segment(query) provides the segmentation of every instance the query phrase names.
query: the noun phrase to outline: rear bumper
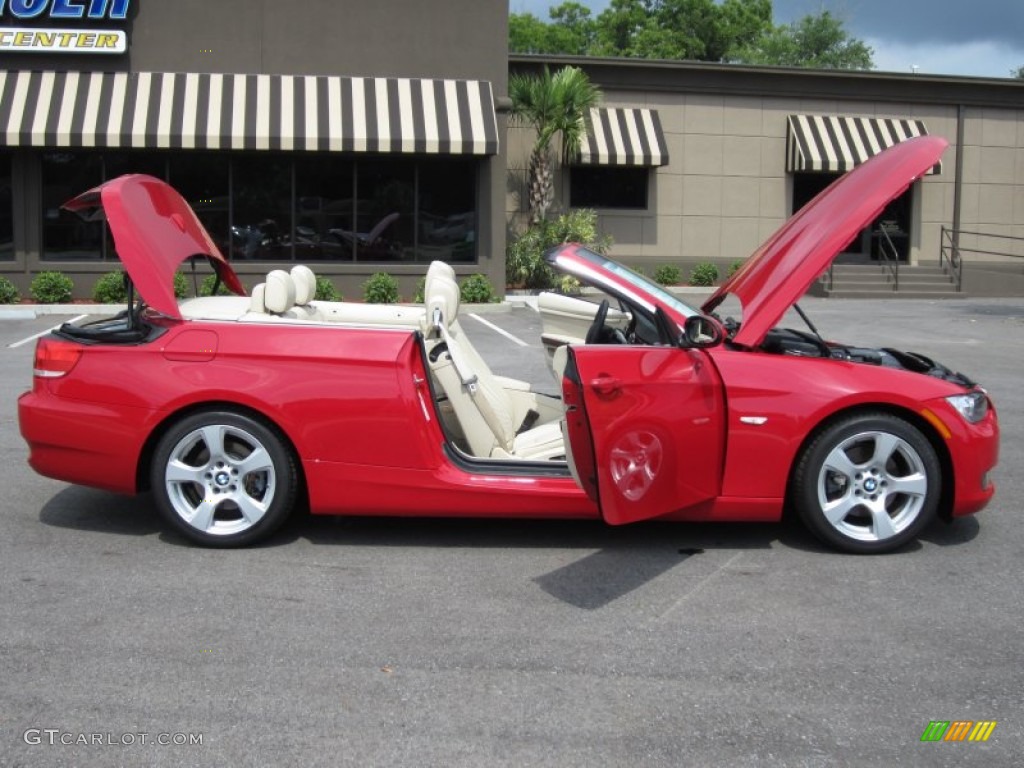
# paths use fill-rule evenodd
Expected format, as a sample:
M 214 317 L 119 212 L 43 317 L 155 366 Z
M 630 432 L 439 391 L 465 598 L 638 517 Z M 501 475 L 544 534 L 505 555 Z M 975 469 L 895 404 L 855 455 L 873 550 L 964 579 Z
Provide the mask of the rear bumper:
M 19 396 L 18 413 L 20 431 L 29 446 L 28 464 L 39 474 L 66 482 L 131 494 L 137 491 L 136 472 L 144 428 L 150 414 L 136 409 L 65 400 L 54 396 L 42 387 Z

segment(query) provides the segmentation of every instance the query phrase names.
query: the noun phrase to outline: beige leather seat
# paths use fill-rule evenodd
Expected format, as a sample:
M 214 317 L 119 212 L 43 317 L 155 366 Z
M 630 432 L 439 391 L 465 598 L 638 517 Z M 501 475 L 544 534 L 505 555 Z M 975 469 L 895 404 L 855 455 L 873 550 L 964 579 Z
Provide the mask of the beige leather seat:
M 431 266 L 425 288 L 426 319 L 429 325 L 427 342 L 431 369 L 453 409 L 465 436 L 472 455 L 484 458 L 510 458 L 532 460 L 562 459 L 565 455 L 564 442 L 559 424 L 564 412 L 558 398 L 546 398 L 524 389 L 503 386 L 501 378 L 494 375 L 462 333 L 452 333 L 459 306 L 459 285 L 443 268 Z
M 461 344 L 469 366 L 475 370 L 490 369 L 463 331 L 457 317 L 451 317 L 448 327 L 449 334 L 455 338 Z M 440 281 L 449 281 L 458 287 L 456 275 L 453 268 L 445 262 L 433 261 L 428 268 L 426 275 L 424 287 L 424 299 L 427 300 L 431 292 Z M 513 389 L 527 391 L 531 388 L 529 382 L 509 377 L 491 374 L 499 385 L 506 389 Z M 432 323 L 431 313 L 428 305 L 424 321 L 428 326 Z M 429 326 L 425 331 L 429 338 Z M 459 300 L 458 292 L 455 298 Z

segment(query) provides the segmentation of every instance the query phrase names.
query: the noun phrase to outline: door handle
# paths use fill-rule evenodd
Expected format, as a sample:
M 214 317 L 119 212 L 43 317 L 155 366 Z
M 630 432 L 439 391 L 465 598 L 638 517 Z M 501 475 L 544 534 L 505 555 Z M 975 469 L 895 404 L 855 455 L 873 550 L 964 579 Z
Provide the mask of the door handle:
M 600 375 L 590 381 L 591 388 L 599 395 L 608 397 L 618 395 L 621 391 L 622 383 L 620 379 L 609 375 Z

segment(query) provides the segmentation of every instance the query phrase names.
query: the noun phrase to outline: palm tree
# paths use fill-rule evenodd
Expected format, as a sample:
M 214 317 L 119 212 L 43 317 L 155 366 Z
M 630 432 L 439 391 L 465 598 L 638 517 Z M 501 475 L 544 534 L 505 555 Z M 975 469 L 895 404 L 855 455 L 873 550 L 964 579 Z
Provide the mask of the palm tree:
M 544 220 L 553 198 L 552 140 L 557 136 L 561 137 L 560 156 L 563 161 L 578 152 L 586 129 L 585 119 L 592 108 L 600 102 L 601 92 L 580 68 L 567 66 L 552 74 L 546 66 L 541 75 L 512 75 L 509 84 L 509 93 L 512 103 L 512 117 L 514 121 L 532 126 L 538 133 L 530 156 L 529 173 L 529 204 L 531 225 Z

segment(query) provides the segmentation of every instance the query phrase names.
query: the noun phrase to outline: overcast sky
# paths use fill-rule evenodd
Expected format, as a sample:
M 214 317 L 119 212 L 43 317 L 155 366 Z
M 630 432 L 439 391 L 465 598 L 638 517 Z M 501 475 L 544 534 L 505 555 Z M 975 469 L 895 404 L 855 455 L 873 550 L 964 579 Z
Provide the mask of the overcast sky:
M 826 9 L 843 20 L 847 30 L 873 47 L 876 67 L 880 71 L 910 72 L 915 65 L 920 73 L 994 77 L 1010 77 L 1010 71 L 1024 65 L 1024 0 L 773 0 L 774 19 L 777 24 L 791 22 L 807 14 Z M 560 0 L 510 0 L 510 11 L 530 12 L 547 22 L 549 7 L 559 4 Z M 608 0 L 578 0 L 598 13 L 608 6 Z

